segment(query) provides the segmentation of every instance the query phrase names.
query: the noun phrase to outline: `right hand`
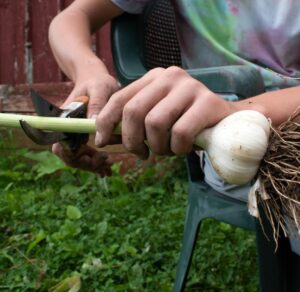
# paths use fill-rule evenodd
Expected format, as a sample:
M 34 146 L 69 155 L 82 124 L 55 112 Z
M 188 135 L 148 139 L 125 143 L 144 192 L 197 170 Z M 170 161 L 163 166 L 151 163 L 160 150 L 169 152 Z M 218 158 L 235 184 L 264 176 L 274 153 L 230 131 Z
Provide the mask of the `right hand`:
M 76 81 L 74 88 L 62 106 L 63 107 L 73 101 L 76 97 L 84 95 L 89 97 L 89 101 L 87 115 L 88 118 L 95 118 L 107 102 L 111 95 L 120 88 L 119 83 L 113 77 L 108 74 L 102 74 L 96 75 L 92 76 L 83 76 Z M 63 160 L 69 166 L 93 172 L 102 176 L 111 174 L 110 168 L 111 164 L 106 153 L 97 151 L 97 150 L 87 145 L 83 145 L 75 152 L 71 151 L 64 146 L 58 143 L 55 143 L 52 148 L 53 153 Z
M 62 106 L 63 107 L 73 101 L 76 97 L 81 96 L 89 96 L 89 101 L 87 113 L 87 118 L 96 118 L 99 113 L 113 93 L 120 89 L 120 85 L 115 78 L 108 74 L 100 74 L 96 76 L 83 76 L 78 78 L 72 91 L 68 97 L 65 101 Z
M 172 66 L 168 68 L 156 68 L 149 71 L 144 76 L 113 94 L 98 116 L 96 124 L 97 132 L 95 142 L 98 147 L 102 147 L 108 144 L 111 136 L 116 125 L 122 120 L 122 144 L 128 151 L 133 153 L 144 159 L 148 158 L 150 148 L 152 153 L 160 155 L 179 154 L 185 154 L 193 151 L 193 143 L 196 136 L 204 129 L 212 126 L 233 112 L 237 111 L 237 107 L 233 103 L 225 101 L 217 94 L 208 89 L 204 84 L 193 78 L 185 71 L 181 68 Z

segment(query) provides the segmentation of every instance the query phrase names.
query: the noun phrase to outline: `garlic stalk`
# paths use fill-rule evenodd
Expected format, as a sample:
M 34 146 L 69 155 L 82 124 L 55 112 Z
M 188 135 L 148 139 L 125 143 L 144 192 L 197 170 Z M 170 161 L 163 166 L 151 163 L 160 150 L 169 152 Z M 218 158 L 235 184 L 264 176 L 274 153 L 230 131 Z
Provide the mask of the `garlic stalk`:
M 205 150 L 208 154 L 215 170 L 226 182 L 233 184 L 241 185 L 250 181 L 256 174 L 261 160 L 266 152 L 270 128 L 269 122 L 265 116 L 258 112 L 250 110 L 245 110 L 234 113 L 225 118 L 216 125 L 201 132 L 196 138 L 194 144 Z M 95 133 L 96 129 L 95 124 L 95 120 L 91 119 L 57 118 L 0 113 L 0 126 L 20 128 L 19 120 L 24 120 L 29 123 L 32 127 L 48 131 L 54 131 L 78 133 Z M 120 134 L 120 125 L 114 131 L 115 134 Z
M 95 120 L 87 119 L 72 118 L 50 117 L 35 116 L 15 114 L 5 113 L 0 113 L 0 127 L 20 128 L 20 120 L 23 120 L 30 124 L 34 128 L 49 131 L 59 132 L 82 133 L 88 133 L 90 134 L 95 133 L 96 129 L 95 124 Z
M 227 182 L 232 184 L 241 185 L 245 184 L 253 179 L 257 172 L 261 161 L 267 149 L 270 130 L 270 125 L 268 119 L 262 114 L 256 111 L 250 110 L 243 110 L 229 115 L 213 127 L 206 129 L 199 135 L 195 138 L 195 144 L 199 146 L 206 151 L 216 172 Z

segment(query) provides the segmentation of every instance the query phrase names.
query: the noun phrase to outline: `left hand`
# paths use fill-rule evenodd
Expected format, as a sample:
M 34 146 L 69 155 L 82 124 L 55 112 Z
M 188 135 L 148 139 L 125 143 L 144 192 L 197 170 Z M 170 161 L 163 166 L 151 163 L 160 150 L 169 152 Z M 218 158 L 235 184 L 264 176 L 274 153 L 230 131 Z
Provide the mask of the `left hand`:
M 152 152 L 159 155 L 172 153 L 179 154 L 189 153 L 192 149 L 195 136 L 205 128 L 212 126 L 225 117 L 237 110 L 232 102 L 228 102 L 224 100 L 219 96 L 208 89 L 205 85 L 193 78 L 183 70 L 177 67 L 170 67 L 166 69 L 157 68 L 150 71 L 141 78 L 128 86 L 114 93 L 100 112 L 96 121 L 97 133 L 95 142 L 98 147 L 102 147 L 108 144 L 114 128 L 122 119 L 122 143 L 129 151 L 134 153 L 142 158 L 147 158 L 149 154 L 148 146 Z M 147 139 L 147 145 L 144 143 Z
M 59 143 L 55 143 L 52 148 L 53 153 L 59 157 L 68 165 L 72 167 L 77 168 L 95 173 L 102 177 L 111 175 L 111 167 L 112 163 L 110 162 L 106 153 L 98 151 L 88 145 L 83 145 L 75 152 L 70 150 L 66 147 Z

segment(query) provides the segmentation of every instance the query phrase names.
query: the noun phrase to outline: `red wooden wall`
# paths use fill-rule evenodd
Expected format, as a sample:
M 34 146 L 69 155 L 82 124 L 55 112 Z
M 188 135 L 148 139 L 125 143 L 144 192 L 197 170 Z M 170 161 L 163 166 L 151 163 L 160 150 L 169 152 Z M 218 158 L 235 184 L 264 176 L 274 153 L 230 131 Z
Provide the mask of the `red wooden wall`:
M 48 42 L 48 28 L 51 21 L 56 14 L 72 3 L 72 0 L 0 0 L 0 112 L 33 113 L 33 107 L 29 95 L 29 88 L 32 87 L 39 92 L 42 96 L 59 105 L 72 89 L 72 85 L 60 71 L 52 55 Z M 113 75 L 113 67 L 110 46 L 110 25 L 108 24 L 99 31 L 93 39 L 97 54 L 104 62 L 110 71 Z M 123 170 L 127 169 L 135 165 L 135 156 L 124 152 L 124 148 L 117 146 L 109 146 L 103 150 L 110 152 L 110 156 L 113 161 L 123 161 Z M 27 138 L 21 130 L 14 131 L 16 140 L 16 146 L 40 149 Z
M 18 84 L 39 83 L 48 84 L 49 91 L 56 84 L 67 81 L 66 77 L 60 71 L 52 55 L 48 42 L 48 28 L 50 23 L 54 16 L 70 4 L 73 0 L 0 0 L 0 84 L 13 85 L 15 90 Z M 103 59 L 111 72 L 113 71 L 112 66 L 112 61 L 110 53 L 110 27 L 107 25 L 99 31 L 94 38 L 95 45 L 97 54 Z M 6 111 L 5 110 L 2 103 L 2 111 Z M 3 85 L 2 87 L 2 101 L 3 97 Z

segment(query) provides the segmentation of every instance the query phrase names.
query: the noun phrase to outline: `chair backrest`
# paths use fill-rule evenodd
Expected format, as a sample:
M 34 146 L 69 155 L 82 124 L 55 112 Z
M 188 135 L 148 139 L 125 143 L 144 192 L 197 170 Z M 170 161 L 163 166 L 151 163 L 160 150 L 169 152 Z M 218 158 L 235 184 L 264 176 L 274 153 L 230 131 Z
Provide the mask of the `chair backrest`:
M 150 69 L 157 67 L 162 67 L 166 68 L 173 65 L 177 66 L 181 66 L 181 60 L 180 47 L 178 42 L 176 30 L 174 9 L 169 0 L 156 0 L 150 2 L 142 16 L 142 25 L 141 27 L 142 31 L 143 47 L 144 55 L 143 53 L 145 68 Z

